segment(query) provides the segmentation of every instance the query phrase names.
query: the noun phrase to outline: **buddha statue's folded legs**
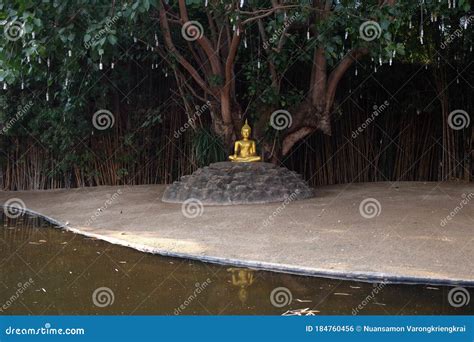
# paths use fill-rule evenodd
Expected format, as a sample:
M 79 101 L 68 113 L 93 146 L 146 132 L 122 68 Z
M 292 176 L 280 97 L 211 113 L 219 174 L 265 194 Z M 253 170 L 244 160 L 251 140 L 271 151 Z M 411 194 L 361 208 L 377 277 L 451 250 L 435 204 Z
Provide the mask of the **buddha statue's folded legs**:
M 234 162 L 256 162 L 261 161 L 261 157 L 259 156 L 258 156 L 240 157 L 232 155 L 233 156 L 229 156 L 229 160 L 230 160 Z

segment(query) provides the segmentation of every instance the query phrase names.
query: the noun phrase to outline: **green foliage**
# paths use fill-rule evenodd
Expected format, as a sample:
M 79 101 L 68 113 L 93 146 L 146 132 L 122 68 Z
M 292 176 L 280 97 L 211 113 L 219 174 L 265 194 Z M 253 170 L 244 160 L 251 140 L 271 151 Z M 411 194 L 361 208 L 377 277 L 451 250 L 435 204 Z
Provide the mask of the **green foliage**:
M 223 143 L 221 139 L 214 133 L 208 129 L 202 128 L 197 130 L 194 134 L 193 141 L 193 153 L 196 159 L 197 163 L 199 167 L 205 166 L 210 164 L 210 163 L 222 161 L 226 160 L 226 151 Z
M 93 128 L 91 117 L 95 111 L 102 108 L 115 108 L 117 100 L 111 95 L 119 93 L 128 106 L 128 96 L 143 79 L 137 79 L 137 69 L 149 68 L 152 63 L 159 66 L 162 79 L 165 72 L 172 78 L 174 69 L 180 68 L 173 53 L 166 55 L 166 60 L 152 48 L 164 41 L 157 19 L 158 0 L 131 0 L 116 2 L 97 0 L 13 0 L 0 3 L 0 21 L 7 23 L 21 23 L 22 37 L 17 40 L 5 39 L 2 26 L 0 41 L 0 90 L 4 85 L 8 88 L 0 93 L 0 120 L 4 124 L 16 116 L 19 105 L 23 106 L 32 99 L 34 106 L 4 135 L 8 138 L 31 136 L 55 154 L 62 170 L 73 165 L 85 165 L 90 159 L 90 152 L 85 148 L 74 150 L 78 141 L 86 141 L 94 134 L 108 135 L 109 131 L 99 132 Z M 256 21 L 244 28 L 234 71 L 237 80 L 236 99 L 253 121 L 258 121 L 263 108 L 289 108 L 303 101 L 307 93 L 315 47 L 323 48 L 328 59 L 328 70 L 335 68 L 351 49 L 366 48 L 370 50 L 370 57 L 358 63 L 377 65 L 381 62 L 398 61 L 405 63 L 430 64 L 438 63 L 438 58 L 448 61 L 454 67 L 472 59 L 472 25 L 440 50 L 440 45 L 459 30 L 459 19 L 470 10 L 469 0 L 456 0 L 456 9 L 448 8 L 448 1 L 425 0 L 421 6 L 419 1 L 397 1 L 395 5 L 380 7 L 378 0 L 359 1 L 351 0 L 333 1 L 334 14 L 322 20 L 311 7 L 313 1 L 288 2 L 288 9 L 262 18 L 263 28 L 268 41 L 263 42 Z M 127 130 L 122 141 L 126 147 L 141 152 L 140 132 L 146 129 L 153 130 L 165 121 L 165 115 L 173 115 L 162 110 L 160 102 L 138 93 L 132 102 L 138 109 L 130 105 L 118 120 L 122 119 Z M 208 7 L 216 19 L 219 29 L 248 18 L 250 10 L 269 8 L 272 2 L 268 0 L 247 0 L 243 13 L 229 8 L 231 1 L 209 0 Z M 222 142 L 205 126 L 194 134 L 194 152 L 200 166 L 226 158 Z M 189 18 L 203 23 L 204 33 L 210 38 L 207 16 L 203 6 L 204 0 L 187 0 Z M 189 49 L 189 44 L 195 48 L 194 53 L 199 53 L 196 43 L 191 43 L 183 39 L 178 25 L 172 25 L 172 37 L 178 51 L 193 64 L 193 54 Z M 369 41 L 361 39 L 360 26 L 369 20 L 377 23 L 381 29 L 379 38 Z M 195 62 L 195 67 L 211 87 L 220 87 L 225 83 L 221 75 L 206 74 L 207 69 Z M 273 86 L 268 60 L 272 63 L 280 80 L 279 88 Z M 168 1 L 172 10 L 178 12 L 177 1 Z M 190 104 L 197 98 L 189 92 L 185 98 Z M 420 41 L 420 27 L 424 28 L 424 45 Z M 202 122 L 209 123 L 209 115 L 205 113 Z M 124 152 L 124 157 L 132 158 L 131 152 Z M 436 22 L 428 19 L 432 14 L 436 16 Z M 10 139 L 2 144 L 10 147 Z M 121 176 L 126 175 L 125 170 L 119 170 Z M 118 67 L 111 71 L 112 62 Z M 296 73 L 305 69 L 304 75 Z M 92 177 L 96 171 L 89 170 Z M 100 69 L 101 63 L 107 71 Z

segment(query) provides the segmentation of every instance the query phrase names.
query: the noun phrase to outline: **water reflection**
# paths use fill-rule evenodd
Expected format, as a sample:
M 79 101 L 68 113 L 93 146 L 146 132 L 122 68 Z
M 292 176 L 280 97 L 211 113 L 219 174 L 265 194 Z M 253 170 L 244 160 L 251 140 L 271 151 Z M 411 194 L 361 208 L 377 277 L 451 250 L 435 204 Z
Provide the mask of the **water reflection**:
M 452 307 L 447 300 L 450 287 L 414 285 L 385 285 L 298 276 L 216 265 L 143 253 L 54 228 L 42 219 L 30 216 L 22 216 L 16 219 L 9 219 L 0 212 L 0 310 L 0 315 L 27 314 L 59 315 L 92 314 L 102 315 L 115 314 L 201 315 L 240 314 L 276 315 L 289 314 L 351 314 L 363 303 L 357 314 L 474 314 L 473 303 L 457 308 Z M 283 287 L 290 291 L 291 300 L 281 308 L 273 305 L 270 297 L 273 289 Z M 94 293 L 99 293 L 98 288 L 107 293 L 111 302 L 94 300 Z M 473 290 L 469 289 L 470 295 L 474 298 Z M 381 290 L 374 294 L 377 287 Z
M 232 285 L 239 287 L 238 297 L 243 306 L 246 304 L 248 297 L 248 287 L 252 285 L 254 281 L 254 274 L 253 276 L 254 271 L 249 269 L 239 268 L 228 268 L 227 271 L 232 273 Z

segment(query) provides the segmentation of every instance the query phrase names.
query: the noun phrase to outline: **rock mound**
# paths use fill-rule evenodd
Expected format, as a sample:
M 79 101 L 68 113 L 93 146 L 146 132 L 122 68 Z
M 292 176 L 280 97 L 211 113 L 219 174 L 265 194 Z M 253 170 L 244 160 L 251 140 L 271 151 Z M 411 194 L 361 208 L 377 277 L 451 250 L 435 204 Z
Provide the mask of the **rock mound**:
M 189 199 L 197 199 L 204 204 L 219 205 L 252 204 L 278 202 L 308 198 L 313 196 L 313 191 L 302 178 L 299 174 L 286 168 L 263 162 L 245 163 L 219 162 L 196 170 L 193 174 L 181 177 L 181 181 L 176 181 L 165 190 L 162 201 L 172 203 L 181 203 Z

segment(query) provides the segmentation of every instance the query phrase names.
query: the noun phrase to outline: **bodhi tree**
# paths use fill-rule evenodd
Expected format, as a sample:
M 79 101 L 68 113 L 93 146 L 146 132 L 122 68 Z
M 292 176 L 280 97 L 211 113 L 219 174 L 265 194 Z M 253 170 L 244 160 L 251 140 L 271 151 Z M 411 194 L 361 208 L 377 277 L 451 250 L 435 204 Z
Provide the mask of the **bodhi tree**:
M 21 39 L 11 39 L 0 46 L 0 81 L 9 86 L 36 82 L 46 85 L 46 95 L 60 102 L 70 111 L 82 111 L 88 104 L 77 99 L 71 100 L 71 94 L 81 86 L 95 83 L 92 75 L 85 73 L 83 83 L 75 82 L 74 74 L 90 67 L 99 68 L 103 65 L 109 68 L 123 60 L 133 44 L 142 48 L 134 50 L 142 61 L 161 59 L 167 63 L 189 116 L 195 105 L 209 101 L 212 105 L 210 112 L 210 125 L 228 149 L 238 133 L 244 118 L 250 118 L 255 127 L 255 134 L 265 153 L 265 159 L 276 162 L 289 153 L 298 142 L 318 130 L 330 135 L 332 114 L 337 112 L 336 93 L 345 74 L 355 65 L 371 65 L 375 68 L 399 58 L 404 60 L 408 49 L 419 49 L 424 44 L 440 44 L 424 37 L 428 27 L 443 28 L 442 35 L 448 36 L 457 28 L 454 24 L 471 8 L 467 0 L 424 0 L 417 2 L 390 0 L 303 0 L 296 2 L 281 0 L 142 0 L 114 1 L 105 5 L 99 1 L 43 1 L 19 0 L 0 5 L 0 16 L 6 32 L 12 31 L 18 21 Z M 295 65 L 308 71 L 303 87 L 295 88 L 291 82 Z M 63 87 L 54 87 L 57 80 L 74 82 Z
M 276 161 L 282 156 L 286 156 L 296 143 L 317 130 L 331 134 L 331 117 L 335 110 L 334 104 L 339 83 L 346 73 L 354 64 L 367 62 L 381 66 L 405 55 L 408 40 L 417 41 L 420 45 L 434 43 L 423 39 L 425 25 L 440 26 L 459 19 L 470 7 L 465 0 L 406 2 L 393 0 L 377 1 L 333 1 L 327 0 L 301 1 L 297 4 L 285 1 L 206 1 L 204 6 L 200 1 L 181 0 L 173 4 L 163 1 L 159 5 L 159 19 L 168 57 L 180 76 L 178 77 L 192 96 L 205 100 L 211 99 L 213 129 L 228 146 L 238 133 L 243 116 L 250 116 L 256 123 L 256 133 L 266 152 L 266 158 Z M 307 65 L 310 77 L 306 88 L 297 91 L 284 84 L 294 63 L 303 63 Z M 236 90 L 239 81 L 246 89 L 244 97 Z M 256 69 L 262 69 L 264 77 L 255 77 Z M 276 127 L 277 134 L 265 134 L 268 130 Z M 239 80 L 241 73 L 247 76 L 243 80 Z M 256 53 L 246 53 L 247 48 Z M 287 109 L 273 115 L 277 110 Z
M 239 57 L 245 58 L 245 54 L 242 50 L 242 45 L 246 48 L 251 44 L 250 37 L 254 32 L 256 27 L 262 27 L 262 21 L 272 16 L 279 18 L 279 14 L 298 10 L 301 6 L 275 2 L 270 6 L 264 1 L 256 1 L 249 3 L 242 1 L 205 1 L 204 7 L 202 1 L 191 1 L 179 0 L 173 6 L 166 1 L 161 1 L 159 9 L 159 21 L 164 40 L 168 60 L 177 73 L 177 80 L 193 96 L 212 103 L 211 111 L 213 131 L 221 137 L 226 145 L 230 147 L 241 126 L 244 113 L 243 102 L 239 97 L 236 84 L 239 76 L 236 72 L 236 65 L 242 66 L 242 62 L 237 61 Z M 278 78 L 276 70 L 272 68 L 274 78 Z M 173 34 L 173 28 L 177 30 L 179 34 Z M 258 68 L 264 62 L 258 61 Z M 254 78 L 253 82 L 263 82 Z M 256 61 L 249 60 L 249 65 Z

